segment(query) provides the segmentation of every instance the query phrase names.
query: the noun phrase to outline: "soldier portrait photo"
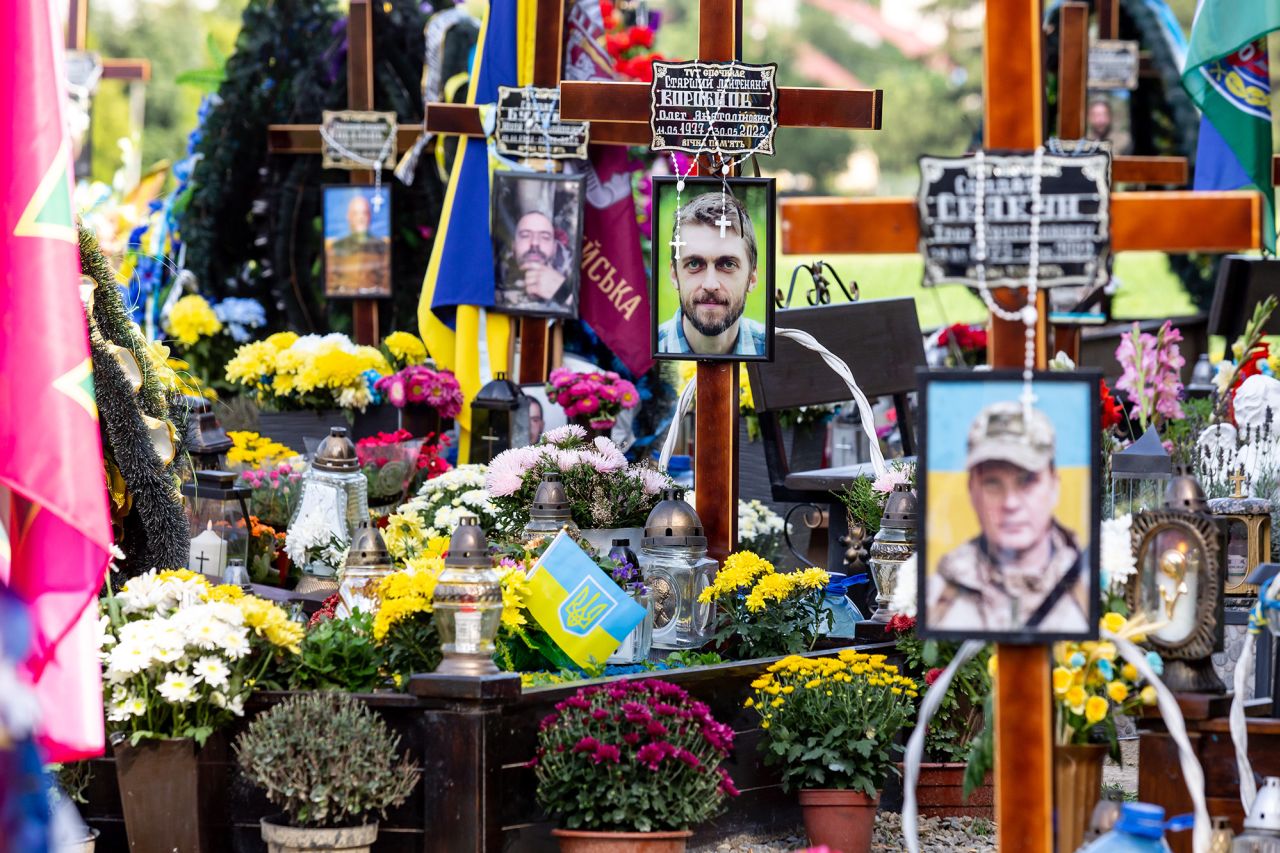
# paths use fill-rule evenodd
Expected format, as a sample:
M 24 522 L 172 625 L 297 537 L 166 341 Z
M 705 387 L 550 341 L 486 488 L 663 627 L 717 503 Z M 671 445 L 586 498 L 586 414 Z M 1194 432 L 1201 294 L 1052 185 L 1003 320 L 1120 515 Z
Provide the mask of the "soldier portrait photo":
M 654 178 L 654 206 L 652 256 L 654 358 L 674 359 L 766 361 L 772 358 L 774 185 L 772 179 L 732 178 L 725 185 L 719 178 L 686 178 L 680 192 L 675 177 Z
M 921 476 L 925 539 L 920 544 L 919 618 L 922 634 L 941 638 L 1025 641 L 1094 637 L 1099 616 L 1097 540 L 1101 517 L 1098 496 L 1098 374 L 1036 374 L 1030 402 L 1024 398 L 1024 384 L 1017 372 L 955 373 L 943 371 L 927 374 L 922 395 L 925 429 Z
M 551 174 L 523 174 L 500 172 L 494 175 L 493 205 L 491 222 L 495 273 L 495 310 L 509 314 L 567 318 L 577 318 L 578 310 L 585 186 L 582 177 Z
M 325 186 L 323 212 L 325 291 L 326 297 L 389 297 L 391 293 L 391 201 L 389 188 L 353 185 Z

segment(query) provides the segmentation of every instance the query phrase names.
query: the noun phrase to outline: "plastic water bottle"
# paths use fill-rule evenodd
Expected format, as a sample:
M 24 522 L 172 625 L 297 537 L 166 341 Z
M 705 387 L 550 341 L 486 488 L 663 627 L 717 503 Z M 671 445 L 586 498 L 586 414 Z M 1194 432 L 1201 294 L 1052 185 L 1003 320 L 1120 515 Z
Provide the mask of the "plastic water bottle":
M 1144 803 L 1126 803 L 1122 804 L 1119 817 L 1113 829 L 1080 849 L 1077 853 L 1170 853 L 1170 848 L 1164 839 L 1165 830 L 1186 828 L 1186 821 L 1181 817 L 1165 822 L 1163 807 Z

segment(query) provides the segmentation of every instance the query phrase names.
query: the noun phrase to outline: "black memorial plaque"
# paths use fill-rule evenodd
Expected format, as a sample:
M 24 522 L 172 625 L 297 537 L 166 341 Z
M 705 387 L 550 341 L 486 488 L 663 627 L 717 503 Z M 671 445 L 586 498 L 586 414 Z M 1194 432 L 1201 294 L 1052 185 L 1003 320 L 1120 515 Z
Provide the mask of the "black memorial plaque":
M 336 111 L 324 110 L 322 114 L 322 166 L 327 169 L 366 170 L 372 167 L 351 158 L 348 152 L 370 162 L 381 161 L 384 168 L 394 168 L 396 163 L 396 114 L 392 112 L 354 111 Z
M 495 132 L 498 153 L 504 156 L 526 159 L 533 158 L 560 159 L 586 159 L 590 126 L 585 122 L 561 121 L 560 116 L 560 93 L 558 88 L 513 87 L 499 86 L 497 123 Z
M 651 148 L 658 151 L 672 150 L 695 154 L 718 149 L 730 156 L 750 151 L 770 155 L 774 153 L 773 138 L 777 115 L 776 64 L 714 63 L 692 61 L 675 63 L 655 61 L 651 95 L 650 125 L 653 135 Z
M 1089 46 L 1087 79 L 1089 89 L 1136 89 L 1138 85 L 1139 59 L 1138 43 L 1134 41 L 1112 40 L 1096 40 Z
M 1110 158 L 1105 152 L 1072 157 L 1043 154 L 1040 192 L 1043 210 L 1039 227 L 1038 287 L 1105 284 L 1110 248 L 1109 200 Z M 922 176 L 918 200 L 920 227 L 920 251 L 925 259 L 924 284 L 960 283 L 978 287 L 979 266 L 976 261 L 975 200 L 978 187 L 976 157 L 944 158 L 926 156 L 920 159 Z M 1033 155 L 985 155 L 984 226 L 987 250 L 983 271 L 985 283 L 991 287 L 1025 285 L 1028 275 L 1031 240 Z

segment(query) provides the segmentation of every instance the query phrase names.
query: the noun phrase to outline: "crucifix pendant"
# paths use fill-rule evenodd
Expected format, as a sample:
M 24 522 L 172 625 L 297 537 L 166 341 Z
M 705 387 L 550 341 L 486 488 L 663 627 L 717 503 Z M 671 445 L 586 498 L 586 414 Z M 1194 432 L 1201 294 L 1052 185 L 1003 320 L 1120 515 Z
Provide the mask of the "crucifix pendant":
M 727 215 L 722 212 L 720 217 L 713 223 L 718 226 L 720 230 L 720 238 L 723 239 L 726 237 L 726 229 L 732 224 L 730 220 L 727 219 Z
M 673 248 L 673 257 L 675 261 L 679 261 L 681 258 L 681 247 L 688 244 L 686 242 L 681 240 L 679 234 L 677 233 L 669 245 Z

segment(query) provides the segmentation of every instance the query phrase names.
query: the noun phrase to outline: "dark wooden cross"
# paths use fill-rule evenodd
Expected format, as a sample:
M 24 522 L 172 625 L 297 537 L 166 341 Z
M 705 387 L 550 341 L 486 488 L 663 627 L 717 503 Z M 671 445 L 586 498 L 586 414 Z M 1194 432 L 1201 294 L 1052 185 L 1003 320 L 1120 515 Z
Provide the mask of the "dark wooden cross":
M 350 0 L 347 29 L 348 49 L 347 57 L 348 109 L 362 111 L 374 110 L 372 0 Z M 324 150 L 320 124 L 274 124 L 268 126 L 268 149 L 270 153 L 319 155 Z M 376 346 L 379 340 L 378 299 L 353 299 L 353 322 L 354 338 L 358 343 Z M 397 125 L 395 149 L 398 154 L 412 149 L 420 131 L 417 123 L 407 126 Z M 356 170 L 349 173 L 350 184 L 371 185 L 375 182 L 373 171 Z
M 151 62 L 146 59 L 114 58 L 102 58 L 102 79 L 146 82 L 150 80 L 151 72 Z M 65 45 L 68 50 L 82 51 L 87 49 L 89 0 L 69 0 Z
M 733 362 L 701 362 L 697 364 L 695 470 L 698 514 L 705 527 L 711 554 L 722 560 L 737 542 L 739 363 Z M 777 93 L 779 126 L 825 127 L 880 129 L 882 91 L 851 91 L 780 87 Z M 649 143 L 650 84 L 639 82 L 565 82 L 561 84 L 561 114 L 566 119 L 591 121 L 594 140 L 598 122 L 614 122 L 632 125 L 645 144 Z M 742 59 L 742 0 L 699 0 L 699 59 L 715 63 Z
M 1053 797 L 1052 784 L 1053 714 L 1049 656 L 1044 646 L 999 645 L 995 687 L 996 821 L 1002 850 L 1024 853 L 1053 853 Z M 1258 247 L 1261 197 L 1253 192 L 1142 191 L 1114 193 L 1111 198 L 1112 251 L 1224 252 Z M 984 100 L 984 148 L 1031 151 L 1043 143 L 1043 80 L 1041 0 L 986 0 L 984 44 L 1002 48 L 984 50 L 984 80 L 1000 82 L 987 88 Z M 821 257 L 830 254 L 916 254 L 920 245 L 916 198 L 789 198 L 781 201 L 782 253 Z M 1063 32 L 1062 48 L 1072 76 L 1062 90 L 1075 101 L 1062 107 L 1065 130 L 1083 131 L 1087 19 L 1070 12 L 1071 33 Z M 1115 181 L 1141 183 L 1185 183 L 1185 168 L 1173 158 L 1117 158 L 1112 176 Z M 1025 354 L 1024 326 L 992 316 L 988 360 L 996 367 L 1022 367 Z M 1049 340 L 1045 290 L 1037 296 L 1036 367 L 1045 368 Z M 1025 297 L 1011 289 L 996 289 L 992 296 L 1006 309 L 1019 309 Z M 1103 32 L 1115 34 L 1119 9 L 1113 0 L 1105 4 Z

